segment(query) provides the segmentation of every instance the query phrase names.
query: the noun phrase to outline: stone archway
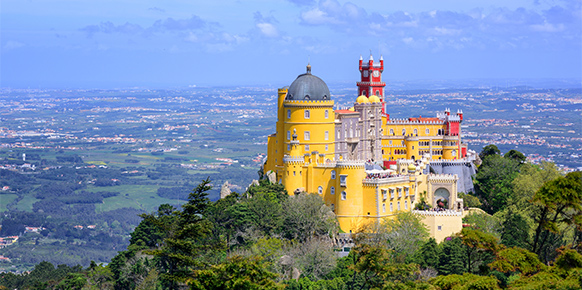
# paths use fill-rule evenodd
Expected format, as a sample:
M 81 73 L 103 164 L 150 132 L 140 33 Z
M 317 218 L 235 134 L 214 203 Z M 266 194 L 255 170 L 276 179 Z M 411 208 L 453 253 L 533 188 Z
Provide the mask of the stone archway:
M 442 187 L 435 190 L 435 191 L 433 195 L 434 197 L 433 203 L 433 207 L 437 208 L 438 206 L 439 201 L 441 201 L 445 204 L 445 208 L 449 209 L 450 199 L 451 195 L 448 189 Z

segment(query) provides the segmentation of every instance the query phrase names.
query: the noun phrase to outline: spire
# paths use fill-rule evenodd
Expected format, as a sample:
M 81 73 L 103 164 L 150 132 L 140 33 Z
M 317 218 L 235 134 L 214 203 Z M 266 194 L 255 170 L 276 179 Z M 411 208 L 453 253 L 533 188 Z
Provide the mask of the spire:
M 358 60 L 363 60 L 362 54 L 361 56 L 360 54 L 360 59 Z
M 381 61 L 383 61 L 383 55 L 381 55 L 380 60 Z

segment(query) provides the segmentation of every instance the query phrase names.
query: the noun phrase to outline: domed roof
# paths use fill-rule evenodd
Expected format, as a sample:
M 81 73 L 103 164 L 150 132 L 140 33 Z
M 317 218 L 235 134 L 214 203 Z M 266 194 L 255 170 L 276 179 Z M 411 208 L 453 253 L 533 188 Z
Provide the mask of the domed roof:
M 311 74 L 311 67 L 309 64 L 307 67 L 307 72 L 298 76 L 294 82 L 289 87 L 286 99 L 289 100 L 330 100 L 330 93 L 328 87 L 324 81 L 318 77 Z
M 360 95 L 356 100 L 357 103 L 368 103 L 370 102 L 366 96 L 362 95 Z
M 416 167 L 415 165 L 411 163 L 408 167 L 408 171 L 410 172 L 414 172 L 416 171 Z
M 373 95 L 369 97 L 369 101 L 373 103 L 377 103 L 381 101 L 380 100 L 378 96 L 374 95 Z
M 351 111 L 355 111 L 354 107 L 351 107 L 347 110 Z

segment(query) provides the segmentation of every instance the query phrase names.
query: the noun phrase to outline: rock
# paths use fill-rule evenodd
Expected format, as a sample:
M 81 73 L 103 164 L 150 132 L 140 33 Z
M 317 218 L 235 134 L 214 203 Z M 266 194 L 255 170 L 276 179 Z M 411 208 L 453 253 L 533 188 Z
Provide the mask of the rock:
M 297 268 L 293 268 L 292 275 L 292 279 L 297 280 L 300 278 L 301 273 Z
M 288 255 L 283 255 L 280 259 L 280 264 L 286 266 L 288 266 L 292 264 L 293 263 L 292 258 Z
M 228 182 L 229 181 L 224 181 L 226 182 L 222 185 L 220 193 L 220 198 L 222 199 L 226 197 L 231 194 L 230 186 Z
M 260 185 L 258 181 L 259 180 L 252 180 L 251 185 L 250 183 L 249 187 L 252 186 L 259 186 Z
M 277 182 L 276 177 L 276 173 L 272 171 L 270 171 L 267 173 L 267 177 L 270 183 L 275 184 Z

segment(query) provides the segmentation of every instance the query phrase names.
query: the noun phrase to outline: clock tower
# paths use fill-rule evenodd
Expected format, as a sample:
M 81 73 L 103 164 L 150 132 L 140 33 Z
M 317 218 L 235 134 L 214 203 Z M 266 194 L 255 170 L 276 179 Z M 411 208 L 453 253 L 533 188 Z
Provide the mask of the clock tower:
M 375 95 L 381 100 L 382 104 L 382 114 L 385 114 L 385 101 L 384 103 L 385 94 L 384 90 L 385 84 L 382 80 L 382 73 L 384 68 L 383 57 L 381 56 L 379 62 L 374 62 L 373 56 L 370 55 L 369 61 L 364 63 L 362 58 L 360 55 L 359 66 L 359 70 L 361 74 L 361 81 L 357 82 L 358 90 L 358 95 L 363 95 L 369 98 L 370 96 Z

